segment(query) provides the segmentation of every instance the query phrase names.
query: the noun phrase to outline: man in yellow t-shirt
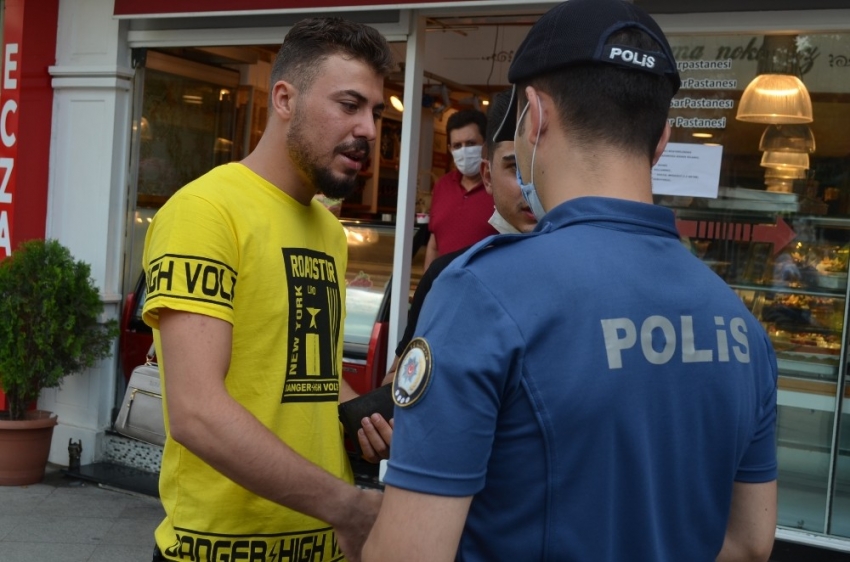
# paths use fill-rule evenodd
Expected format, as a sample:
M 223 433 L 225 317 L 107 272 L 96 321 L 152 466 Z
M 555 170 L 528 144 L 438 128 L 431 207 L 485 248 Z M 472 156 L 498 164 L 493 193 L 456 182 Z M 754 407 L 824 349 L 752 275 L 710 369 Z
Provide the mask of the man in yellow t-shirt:
M 160 477 L 160 496 L 167 516 L 157 530 L 154 560 L 356 560 L 378 511 L 382 495 L 354 487 L 337 415 L 337 404 L 355 395 L 342 378 L 342 329 L 345 310 L 344 274 L 347 263 L 347 243 L 339 222 L 313 197 L 319 190 L 330 197 L 343 197 L 354 187 L 357 174 L 369 156 L 383 104 L 383 81 L 393 62 L 386 42 L 375 29 L 336 18 L 315 18 L 296 23 L 285 39 L 271 71 L 270 118 L 257 148 L 241 162 L 220 166 L 179 190 L 154 217 L 147 235 L 143 260 L 148 288 L 143 319 L 152 326 L 162 375 L 167 434 Z M 367 427 L 369 443 L 377 443 L 391 432 L 387 423 Z

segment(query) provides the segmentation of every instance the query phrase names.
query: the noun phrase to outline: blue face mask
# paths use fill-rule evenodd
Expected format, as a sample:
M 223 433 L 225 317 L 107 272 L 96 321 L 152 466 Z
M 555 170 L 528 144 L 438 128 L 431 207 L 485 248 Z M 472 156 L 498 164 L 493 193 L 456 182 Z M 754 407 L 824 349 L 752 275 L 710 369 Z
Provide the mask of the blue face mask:
M 541 220 L 546 213 L 539 198 L 534 182 L 534 161 L 538 142 L 535 142 L 532 154 L 531 165 L 531 177 L 529 183 L 524 183 L 521 174 L 519 165 L 516 166 L 516 178 L 524 198 L 529 205 L 532 212 L 538 220 Z M 515 132 L 514 142 L 516 143 L 517 134 L 521 122 L 529 107 L 528 102 L 517 120 L 517 128 Z M 539 141 L 540 131 L 538 128 L 537 141 Z

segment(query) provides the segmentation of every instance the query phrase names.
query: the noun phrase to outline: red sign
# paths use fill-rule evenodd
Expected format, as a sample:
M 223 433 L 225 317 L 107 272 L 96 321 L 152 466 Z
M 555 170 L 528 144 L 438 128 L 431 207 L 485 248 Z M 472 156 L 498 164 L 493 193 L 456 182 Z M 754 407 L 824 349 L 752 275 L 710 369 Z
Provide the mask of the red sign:
M 115 0 L 114 15 L 127 17 L 158 14 L 179 15 L 208 14 L 214 12 L 230 12 L 281 11 L 308 8 L 313 11 L 319 11 L 324 8 L 343 8 L 348 7 L 365 8 L 369 7 L 390 9 L 416 5 L 461 3 L 468 4 L 492 4 L 492 0 L 206 0 L 202 3 L 195 0 Z
M 797 235 L 782 218 L 778 217 L 775 225 L 724 222 L 681 220 L 676 221 L 677 228 L 681 237 L 709 239 L 715 239 L 760 242 L 774 244 L 774 254 L 779 253 L 786 245 L 795 239 Z
M 0 79 L 0 173 L 2 177 L 0 181 L 0 256 L 5 257 L 11 254 L 12 250 L 11 234 L 14 226 L 14 201 L 18 175 L 16 167 L 18 143 L 20 92 L 20 50 L 23 32 L 23 2 L 17 5 L 11 1 L 6 8 L 4 32 L 2 75 Z
M 56 40 L 58 21 L 58 0 L 6 0 L 3 33 L 2 57 L 3 63 L 0 78 L 0 259 L 8 256 L 20 241 L 45 236 L 53 94 L 48 67 L 55 63 Z

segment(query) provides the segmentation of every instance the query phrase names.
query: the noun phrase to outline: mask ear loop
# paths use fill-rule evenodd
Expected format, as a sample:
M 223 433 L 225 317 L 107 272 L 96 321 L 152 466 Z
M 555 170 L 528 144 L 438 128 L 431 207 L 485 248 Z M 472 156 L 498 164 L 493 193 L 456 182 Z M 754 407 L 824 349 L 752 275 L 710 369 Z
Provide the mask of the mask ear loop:
M 538 131 L 536 137 L 535 144 L 532 152 L 531 165 L 531 174 L 530 183 L 534 184 L 534 169 L 536 153 L 542 128 L 542 110 L 538 126 Z M 538 107 L 540 108 L 542 103 L 538 93 L 537 97 L 538 101 Z M 528 107 L 526 108 L 530 107 L 530 103 Z

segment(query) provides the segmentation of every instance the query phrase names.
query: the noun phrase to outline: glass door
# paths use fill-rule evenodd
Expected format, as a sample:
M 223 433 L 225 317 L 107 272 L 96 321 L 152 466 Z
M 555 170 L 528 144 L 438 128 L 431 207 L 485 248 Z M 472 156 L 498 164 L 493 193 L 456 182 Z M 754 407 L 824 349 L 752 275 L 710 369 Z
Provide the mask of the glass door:
M 133 124 L 134 133 L 130 201 L 131 210 L 126 251 L 125 293 L 132 290 L 140 274 L 143 245 L 148 225 L 155 213 L 176 190 L 215 167 L 242 157 L 235 153 L 241 144 L 241 132 L 236 131 L 236 103 L 240 76 L 237 71 L 200 63 L 149 50 L 143 57 L 143 67 L 137 71 L 136 106 Z

